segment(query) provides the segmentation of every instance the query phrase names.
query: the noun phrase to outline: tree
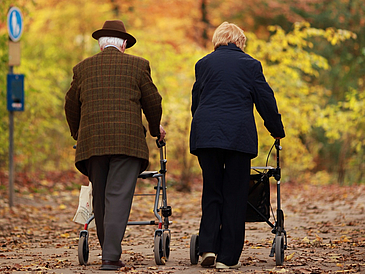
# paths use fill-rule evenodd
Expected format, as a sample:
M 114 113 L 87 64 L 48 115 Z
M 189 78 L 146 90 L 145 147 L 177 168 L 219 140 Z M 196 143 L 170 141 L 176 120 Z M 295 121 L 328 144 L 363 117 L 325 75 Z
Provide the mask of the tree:
M 342 185 L 347 181 L 358 183 L 364 182 L 364 170 L 365 142 L 363 137 L 365 133 L 365 95 L 364 91 L 360 92 L 354 89 L 350 89 L 344 101 L 340 101 L 335 105 L 327 105 L 323 111 L 321 117 L 317 121 L 316 125 L 319 127 L 324 129 L 324 134 L 327 141 L 331 146 L 340 146 L 338 157 L 339 161 L 336 167 L 338 176 L 338 180 Z
M 308 38 L 315 37 L 321 37 L 329 41 L 337 41 L 349 39 L 353 33 L 346 31 L 337 31 L 332 29 L 324 30 L 317 29 L 310 27 L 309 23 L 295 23 L 293 31 L 286 34 L 284 30 L 278 26 L 268 28 L 273 33 L 268 42 L 258 39 L 252 34 L 247 34 L 248 38 L 247 52 L 252 53 L 252 55 L 262 61 L 266 77 L 275 92 L 278 102 L 279 110 L 282 114 L 287 137 L 291 142 L 282 141 L 285 143 L 284 160 L 285 174 L 289 180 L 296 180 L 291 177 L 315 168 L 315 160 L 318 155 L 319 147 L 317 143 L 311 136 L 312 127 L 317 121 L 327 103 L 326 98 L 332 93 L 324 87 L 319 85 L 312 85 L 306 81 L 304 75 L 314 77 L 318 77 L 321 70 L 329 69 L 327 60 L 323 57 L 308 51 L 313 45 Z M 265 137 L 261 139 L 261 151 L 268 147 L 272 140 Z M 259 136 L 267 136 L 267 131 L 260 125 L 259 130 Z M 259 118 L 256 123 L 262 124 Z M 259 159 L 263 162 L 263 158 Z
M 9 138 L 9 123 L 7 107 L 7 74 L 9 70 L 8 63 L 8 42 L 7 19 L 7 14 L 11 5 L 13 1 L 5 0 L 0 2 L 0 118 L 1 122 L 0 125 L 0 168 L 7 167 L 6 163 L 8 158 Z M 23 4 L 18 7 L 23 8 Z
M 239 2 L 212 0 L 209 5 L 212 10 L 212 17 L 216 20 L 232 20 L 242 26 L 246 30 L 250 30 L 265 40 L 269 35 L 266 28 L 270 25 L 280 25 L 286 34 L 291 31 L 293 23 L 306 21 L 310 23 L 313 28 L 330 32 L 343 29 L 352 31 L 356 35 L 356 39 L 348 39 L 339 43 L 334 38 L 328 43 L 325 37 L 308 37 L 313 44 L 312 48 L 307 48 L 308 51 L 324 57 L 328 61 L 329 69 L 320 71 L 320 77 L 316 76 L 302 75 L 310 85 L 320 85 L 331 91 L 326 97 L 326 102 L 324 106 L 341 104 L 354 89 L 358 92 L 364 89 L 365 81 L 365 69 L 363 65 L 365 56 L 365 22 L 364 18 L 365 8 L 361 0 L 333 0 L 319 1 L 315 0 L 303 1 L 276 0 L 272 1 L 262 0 L 251 2 Z M 315 128 L 307 132 L 305 139 L 316 139 L 311 142 L 317 143 L 320 148 L 319 154 L 315 156 L 315 163 L 314 172 L 325 170 L 338 173 L 341 182 L 345 172 L 343 165 L 355 156 L 350 154 L 356 152 L 348 150 L 348 144 L 358 142 L 354 139 L 341 138 L 328 142 L 325 131 L 326 128 Z M 358 173 L 357 169 L 350 169 L 348 173 Z
M 285 180 L 297 180 L 298 176 L 312 178 L 315 171 L 337 172 L 330 168 L 334 166 L 340 170 L 360 168 L 363 155 L 362 145 L 363 121 L 355 118 L 363 113 L 355 106 L 364 100 L 360 95 L 364 85 L 359 72 L 363 69 L 350 58 L 348 62 L 354 62 L 350 69 L 358 80 L 351 79 L 351 88 L 341 92 L 332 89 L 324 79 L 337 66 L 326 52 L 341 49 L 340 45 L 360 43 L 351 32 L 332 27 L 331 23 L 321 28 L 306 22 L 296 23 L 312 12 L 317 13 L 319 2 L 315 0 L 288 4 L 288 0 L 245 2 L 214 0 L 162 0 L 158 2 L 150 0 L 81 0 L 76 3 L 63 0 L 52 0 L 24 1 L 18 0 L 24 10 L 25 30 L 22 39 L 22 63 L 15 71 L 25 74 L 26 110 L 15 117 L 15 140 L 17 168 L 24 171 L 37 170 L 68 169 L 73 166 L 73 140 L 69 135 L 63 109 L 64 96 L 71 82 L 72 67 L 81 60 L 99 51 L 97 43 L 91 36 L 92 31 L 100 28 L 106 19 L 116 18 L 123 20 L 128 31 L 137 38 L 137 44 L 126 52 L 146 58 L 150 61 L 153 79 L 163 97 L 163 124 L 167 131 L 168 170 L 180 190 L 189 190 L 193 177 L 199 176 L 200 170 L 195 157 L 189 154 L 189 148 L 191 89 L 194 82 L 194 65 L 201 58 L 213 50 L 207 41 L 217 26 L 226 20 L 243 27 L 248 38 L 246 52 L 262 62 L 267 80 L 274 90 L 287 134 L 283 142 L 283 173 Z M 7 156 L 7 113 L 5 103 L 7 61 L 6 28 L 5 23 L 0 24 L 0 93 L 3 99 L 0 104 L 0 161 L 4 169 Z M 266 160 L 266 154 L 273 142 L 256 112 L 260 140 L 259 157 L 253 162 L 261 166 Z M 153 138 L 148 138 L 151 155 L 151 170 L 158 166 L 158 157 Z M 340 114 L 347 118 L 358 131 L 343 132 L 348 127 Z M 2 4 L 1 23 L 5 21 L 5 14 L 10 1 L 6 1 Z M 343 163 L 333 164 L 334 155 L 345 155 Z M 336 59 L 340 67 L 346 67 L 340 57 Z M 327 153 L 334 147 L 337 154 Z M 356 172 L 356 178 L 362 178 L 361 172 Z M 353 5 L 359 1 L 344 1 Z M 363 56 L 359 55 L 356 62 L 360 62 Z M 339 7 L 342 2 L 335 1 Z M 325 162 L 329 157 L 332 162 Z M 352 7 L 351 14 L 356 11 Z
M 36 2 L 30 1 L 26 2 L 18 1 L 24 17 L 24 30 L 21 41 L 21 65 L 16 68 L 16 72 L 25 74 L 25 112 L 15 114 L 15 122 L 14 140 L 16 169 L 27 171 L 69 168 L 73 160 L 72 140 L 69 135 L 63 109 L 64 96 L 71 82 L 72 66 L 93 52 L 98 51 L 97 44 L 91 44 L 91 32 L 102 25 L 92 19 L 98 17 L 102 23 L 103 19 L 98 12 L 109 11 L 109 5 L 103 5 L 95 2 L 85 1 L 79 1 L 75 3 L 70 3 L 66 1 L 45 1 L 41 0 Z M 1 119 L 6 119 L 4 104 L 0 106 Z M 0 151 L 2 157 L 6 155 L 3 146 Z M 0 27 L 3 32 L 5 24 Z M 7 48 L 4 52 L 7 56 Z M 7 64 L 1 61 L 1 65 Z M 4 145 L 8 142 L 0 142 Z M 2 102 L 6 102 L 5 98 Z

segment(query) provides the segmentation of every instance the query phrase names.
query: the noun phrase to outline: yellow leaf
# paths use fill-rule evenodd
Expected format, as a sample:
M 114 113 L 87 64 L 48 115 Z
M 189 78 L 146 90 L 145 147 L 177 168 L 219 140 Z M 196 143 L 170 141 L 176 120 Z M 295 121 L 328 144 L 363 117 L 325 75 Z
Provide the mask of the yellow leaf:
M 323 239 L 316 234 L 316 239 L 313 241 L 318 242 L 322 242 Z
M 303 241 L 301 242 L 309 244 L 310 242 L 310 241 L 307 236 L 301 240 Z
M 293 252 L 292 254 L 285 256 L 285 260 L 284 258 L 285 261 L 289 261 L 293 258 L 295 253 Z
M 59 209 L 63 210 L 67 208 L 67 206 L 63 204 L 62 203 L 59 207 Z
M 71 190 L 73 191 L 71 192 L 72 196 L 79 196 L 79 190 L 77 189 L 73 189 L 75 190 Z
M 350 240 L 347 236 L 343 235 L 345 236 L 341 236 L 342 243 L 343 242 L 350 242 Z
M 48 186 L 49 182 L 48 180 L 42 180 L 41 183 L 41 185 L 46 186 Z

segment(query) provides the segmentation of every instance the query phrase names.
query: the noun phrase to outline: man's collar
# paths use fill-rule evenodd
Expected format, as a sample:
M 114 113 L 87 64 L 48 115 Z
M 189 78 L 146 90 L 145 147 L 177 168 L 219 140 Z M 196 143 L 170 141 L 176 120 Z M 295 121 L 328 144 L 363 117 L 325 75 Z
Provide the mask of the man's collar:
M 105 49 L 109 47 L 113 47 L 119 50 L 119 48 L 117 46 L 113 45 L 107 45 L 103 48 Z

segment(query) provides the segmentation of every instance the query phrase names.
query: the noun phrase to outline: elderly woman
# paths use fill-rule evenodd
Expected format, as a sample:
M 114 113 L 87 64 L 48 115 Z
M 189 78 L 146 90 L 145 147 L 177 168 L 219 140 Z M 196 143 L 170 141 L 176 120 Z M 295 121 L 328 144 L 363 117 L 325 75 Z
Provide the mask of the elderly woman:
M 263 74 L 261 63 L 244 52 L 246 40 L 243 30 L 234 24 L 224 22 L 216 30 L 213 36 L 214 51 L 197 62 L 195 68 L 196 79 L 192 92 L 192 119 L 190 139 L 190 152 L 197 156 L 203 174 L 202 214 L 199 232 L 199 252 L 202 257 L 201 265 L 205 267 L 215 265 L 216 268 L 237 268 L 241 266 L 239 260 L 244 243 L 245 231 L 245 218 L 250 176 L 251 159 L 257 156 L 258 150 L 258 143 L 257 132 L 253 112 L 254 103 L 264 121 L 264 125 L 274 138 L 280 139 L 286 136 L 273 92 Z

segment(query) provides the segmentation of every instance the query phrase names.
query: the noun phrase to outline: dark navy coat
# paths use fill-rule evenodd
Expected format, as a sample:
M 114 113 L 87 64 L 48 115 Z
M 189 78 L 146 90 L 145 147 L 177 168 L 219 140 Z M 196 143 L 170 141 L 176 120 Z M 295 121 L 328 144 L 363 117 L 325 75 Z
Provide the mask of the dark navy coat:
M 284 129 L 273 92 L 263 75 L 261 63 L 244 52 L 233 43 L 226 46 L 220 46 L 213 52 L 199 60 L 195 66 L 195 73 L 196 81 L 193 86 L 191 111 L 193 116 L 190 135 L 190 153 L 197 155 L 199 148 L 218 148 L 237 151 L 251 154 L 253 158 L 257 156 L 258 150 L 258 142 L 257 131 L 253 111 L 254 103 L 257 110 L 263 119 L 265 126 L 273 137 L 285 137 Z

